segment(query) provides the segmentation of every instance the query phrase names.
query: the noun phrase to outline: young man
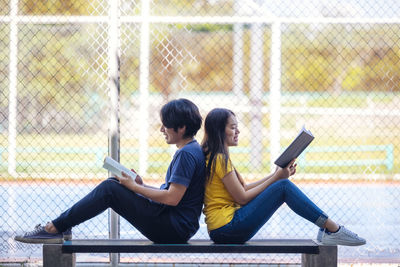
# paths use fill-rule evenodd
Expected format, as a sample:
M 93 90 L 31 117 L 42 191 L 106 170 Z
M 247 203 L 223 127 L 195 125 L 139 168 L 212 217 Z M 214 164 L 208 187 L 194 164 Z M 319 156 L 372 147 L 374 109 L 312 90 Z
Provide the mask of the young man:
M 27 243 L 58 243 L 65 239 L 71 239 L 71 227 L 72 227 L 98 215 L 110 207 L 128 221 L 145 236 L 152 241 L 158 243 L 185 243 L 195 234 L 199 227 L 199 219 L 202 207 L 204 192 L 205 170 L 205 160 L 200 146 L 194 137 L 201 126 L 202 119 L 197 106 L 187 99 L 178 99 L 170 102 L 163 106 L 160 113 L 162 124 L 160 131 L 164 134 L 166 143 L 176 145 L 178 149 L 175 154 L 165 177 L 165 183 L 158 188 L 151 187 L 145 184 L 139 175 L 135 180 L 123 172 L 122 177 L 109 178 L 97 186 L 94 190 L 55 219 L 44 226 L 37 225 L 34 230 L 21 236 L 16 236 L 15 240 Z

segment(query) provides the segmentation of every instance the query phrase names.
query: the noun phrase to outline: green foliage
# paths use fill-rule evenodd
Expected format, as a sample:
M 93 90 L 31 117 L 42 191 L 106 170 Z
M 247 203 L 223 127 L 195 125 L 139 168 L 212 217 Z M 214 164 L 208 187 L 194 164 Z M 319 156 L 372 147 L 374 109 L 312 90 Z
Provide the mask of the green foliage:
M 63 34 L 62 30 L 63 26 L 59 27 L 55 26 L 39 27 L 31 28 L 27 31 L 22 30 L 20 33 L 20 44 L 21 50 L 18 55 L 22 59 L 19 63 L 21 81 L 20 85 L 25 89 L 20 91 L 20 97 L 31 96 L 37 96 L 44 99 L 44 102 L 62 105 L 68 100 L 64 98 L 67 92 L 71 94 L 78 93 L 81 89 L 80 82 L 82 82 L 80 78 L 79 70 L 74 63 L 76 56 L 70 46 L 77 38 L 73 33 Z M 57 28 L 62 31 L 56 31 L 55 35 L 50 33 Z
M 289 91 L 326 91 L 337 92 L 349 90 L 354 91 L 399 91 L 400 71 L 400 56 L 398 44 L 398 33 L 400 29 L 398 25 L 361 25 L 350 26 L 346 25 L 329 25 L 313 28 L 308 25 L 291 25 L 282 36 L 282 61 L 283 66 L 282 89 Z
M 0 15 L 4 15 L 9 13 L 9 0 L 0 0 Z
M 385 92 L 397 93 L 400 89 L 400 50 L 398 43 L 400 25 L 370 25 L 366 26 L 354 25 L 310 25 L 292 24 L 282 29 L 281 45 L 282 71 L 282 92 L 329 92 L 327 98 L 334 93 L 336 97 L 344 92 Z M 107 26 L 100 24 L 67 24 L 43 25 L 21 24 L 19 28 L 18 59 L 18 97 L 24 112 L 30 116 L 36 112 L 51 113 L 74 114 L 80 118 L 87 116 L 87 110 L 98 111 L 107 100 L 108 77 Z M 234 32 L 231 25 L 195 24 L 179 24 L 163 25 L 156 24 L 151 26 L 150 53 L 150 69 L 149 88 L 151 92 L 163 94 L 166 98 L 181 90 L 196 92 L 231 92 L 233 87 L 234 41 Z M 121 46 L 121 97 L 127 98 L 139 90 L 140 60 L 140 28 L 127 24 L 123 24 Z M 0 29 L 0 84 L 2 88 L 8 88 L 9 26 L 4 24 Z M 252 27 L 243 27 L 243 73 L 244 93 L 250 92 Z M 271 36 L 270 27 L 265 25 L 262 38 L 264 55 L 262 72 L 264 92 L 269 92 L 270 50 Z M 26 118 L 28 127 L 34 129 L 35 125 Z M 7 103 L 2 100 L 0 108 L 5 110 Z M 7 99 L 7 90 L 3 90 L 4 99 Z M 37 121 L 44 120 L 38 115 Z M 317 107 L 321 103 L 314 103 Z
M 390 28 L 384 25 L 356 25 L 352 26 L 344 25 L 326 25 L 318 26 L 293 24 L 288 26 L 282 33 L 282 90 L 293 92 L 305 91 L 314 92 L 371 91 L 399 91 L 400 69 L 399 47 L 395 42 L 398 38 L 396 34 L 400 30 L 398 26 L 394 25 Z M 196 56 L 197 62 L 189 61 L 175 67 L 175 75 L 179 72 L 184 74 L 188 82 L 187 90 L 196 91 L 231 91 L 233 86 L 232 82 L 233 60 L 233 33 L 231 25 L 190 25 L 178 24 L 175 29 L 171 27 L 162 34 L 159 43 L 152 43 L 157 47 L 161 43 L 167 43 L 183 32 L 190 31 L 181 40 L 183 46 Z M 243 37 L 244 45 L 244 92 L 249 92 L 249 78 L 251 47 L 251 28 L 245 28 Z M 270 33 L 267 26 L 264 33 L 264 69 L 264 91 L 269 92 L 269 79 Z M 166 72 L 152 73 L 154 81 L 172 81 L 174 77 L 165 79 Z M 153 48 L 152 53 L 159 53 L 160 57 L 154 63 L 165 60 L 159 50 Z M 152 88 L 165 88 L 165 82 L 163 86 L 155 86 Z M 173 47 L 167 48 L 172 51 Z
M 297 49 L 293 51 L 289 49 L 284 53 L 292 56 L 288 60 L 283 62 L 283 83 L 285 90 L 294 92 L 299 91 L 327 91 L 332 84 L 332 73 L 330 73 L 330 59 L 325 57 L 319 53 L 317 53 L 308 50 L 305 46 L 303 52 L 300 54 Z M 292 55 L 299 55 L 299 58 L 293 58 Z
M 93 14 L 94 10 L 94 6 L 88 5 L 87 1 L 77 0 L 38 0 L 40 1 L 34 0 L 20 0 L 19 3 L 19 8 L 22 14 L 31 15 L 88 15 Z
M 220 31 L 225 32 L 229 32 L 233 30 L 233 25 L 231 24 L 178 24 L 173 26 L 177 28 L 178 29 L 185 29 L 189 31 L 198 32 L 216 32 Z
M 21 27 L 19 31 L 19 48 L 18 55 L 19 59 L 18 68 L 18 98 L 19 106 L 25 110 L 21 115 L 19 126 L 28 132 L 37 131 L 46 126 L 48 130 L 57 130 L 61 129 L 68 131 L 82 127 L 89 131 L 95 120 L 89 116 L 101 116 L 99 112 L 103 107 L 102 101 L 98 96 L 105 95 L 106 91 L 102 85 L 101 74 L 105 76 L 102 81 L 107 80 L 106 73 L 102 72 L 98 73 L 93 68 L 106 69 L 104 60 L 98 56 L 98 48 L 94 45 L 86 51 L 85 36 L 86 29 L 68 25 L 42 25 Z M 66 121 L 65 125 L 58 124 L 61 118 Z
M 151 12 L 155 15 L 163 15 L 167 14 L 171 16 L 177 15 L 178 16 L 212 16 L 216 15 L 220 16 L 233 14 L 233 7 L 234 1 L 232 0 L 206 1 L 208 0 L 152 0 L 152 6 L 156 8 Z
M 2 113 L 1 111 L 6 109 L 8 106 L 8 100 L 9 74 L 9 44 L 8 46 L 9 40 L 9 27 L 4 24 L 0 24 L 0 88 L 2 88 L 0 93 L 0 114 Z M 1 120 L 1 114 L 0 116 L 0 122 Z M 0 131 L 2 130 L 0 125 Z
M 356 66 L 352 68 L 351 68 L 343 81 L 343 89 L 346 90 L 353 90 L 361 85 L 362 81 L 365 76 L 365 73 L 362 67 L 360 66 Z

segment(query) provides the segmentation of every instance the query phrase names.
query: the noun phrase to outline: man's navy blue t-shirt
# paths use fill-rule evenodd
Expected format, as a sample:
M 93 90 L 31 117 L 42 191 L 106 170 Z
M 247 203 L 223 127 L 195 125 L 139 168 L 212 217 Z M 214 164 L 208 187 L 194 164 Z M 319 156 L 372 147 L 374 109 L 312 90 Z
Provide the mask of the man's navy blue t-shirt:
M 186 191 L 178 205 L 170 208 L 170 213 L 171 222 L 178 234 L 182 234 L 182 238 L 187 240 L 195 234 L 199 227 L 199 216 L 200 218 L 203 202 L 204 194 L 205 172 L 205 159 L 200 146 L 196 140 L 193 140 L 177 151 L 174 155 L 173 159 L 168 168 L 164 183 L 159 189 L 168 189 L 171 182 L 172 183 L 180 184 L 187 187 Z

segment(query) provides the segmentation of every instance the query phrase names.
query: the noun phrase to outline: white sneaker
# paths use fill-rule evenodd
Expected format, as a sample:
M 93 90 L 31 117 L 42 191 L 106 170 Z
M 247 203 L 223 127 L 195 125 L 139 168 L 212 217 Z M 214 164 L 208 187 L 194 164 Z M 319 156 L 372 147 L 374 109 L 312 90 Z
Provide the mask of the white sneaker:
M 335 245 L 354 246 L 358 246 L 366 244 L 366 240 L 365 239 L 358 236 L 358 235 L 347 229 L 343 226 L 340 226 L 339 230 L 336 233 L 332 233 L 328 231 L 322 231 L 322 234 L 320 242 L 325 245 Z M 318 240 L 319 232 L 318 234 L 317 238 Z
M 320 242 L 321 242 L 323 234 L 324 234 L 325 229 L 324 228 L 320 228 L 317 235 L 317 241 Z

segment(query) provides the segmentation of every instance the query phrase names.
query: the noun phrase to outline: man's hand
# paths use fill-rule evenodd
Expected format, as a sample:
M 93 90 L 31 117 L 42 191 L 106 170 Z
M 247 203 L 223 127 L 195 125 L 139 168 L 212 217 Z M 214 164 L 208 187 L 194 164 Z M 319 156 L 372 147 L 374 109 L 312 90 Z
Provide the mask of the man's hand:
M 136 179 L 135 177 L 135 182 L 140 185 L 143 185 L 143 179 L 138 175 L 134 169 L 131 169 L 131 171 L 137 174 Z
M 121 175 L 122 173 L 122 177 L 116 176 L 116 177 L 120 183 L 121 184 L 130 189 L 134 189 L 136 187 L 134 186 L 139 186 L 139 183 L 136 182 L 136 178 L 135 180 L 130 176 L 124 172 L 122 170 Z M 140 180 L 141 182 L 141 177 Z

